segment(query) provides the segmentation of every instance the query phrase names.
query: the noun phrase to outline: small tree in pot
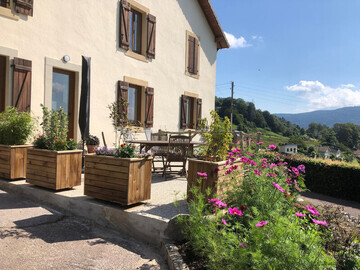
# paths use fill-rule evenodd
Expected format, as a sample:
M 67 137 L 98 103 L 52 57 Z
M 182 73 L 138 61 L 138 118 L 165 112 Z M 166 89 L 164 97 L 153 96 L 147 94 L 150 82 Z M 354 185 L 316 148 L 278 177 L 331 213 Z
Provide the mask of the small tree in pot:
M 88 153 L 95 153 L 96 148 L 99 146 L 100 142 L 98 137 L 93 135 L 89 135 L 89 136 L 86 140 L 87 150 L 88 148 Z

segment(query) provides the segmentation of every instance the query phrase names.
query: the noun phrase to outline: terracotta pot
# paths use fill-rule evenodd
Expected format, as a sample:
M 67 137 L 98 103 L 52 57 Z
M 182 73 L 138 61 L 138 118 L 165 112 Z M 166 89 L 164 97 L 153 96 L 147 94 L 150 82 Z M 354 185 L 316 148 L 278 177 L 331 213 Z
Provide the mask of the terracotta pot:
M 87 145 L 88 154 L 89 153 L 95 153 L 95 150 L 99 147 L 96 145 Z

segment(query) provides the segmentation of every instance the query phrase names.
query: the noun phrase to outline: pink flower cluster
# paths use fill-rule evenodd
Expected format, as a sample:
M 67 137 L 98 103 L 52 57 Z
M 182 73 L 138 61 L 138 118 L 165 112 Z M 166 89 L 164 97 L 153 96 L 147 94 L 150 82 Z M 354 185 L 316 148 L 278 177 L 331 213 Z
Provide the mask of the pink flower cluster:
M 254 169 L 255 176 L 256 175 L 261 176 L 261 170 L 257 169 Z
M 296 212 L 295 215 L 298 217 L 304 217 L 307 215 L 304 213 L 300 213 Z
M 311 214 L 315 215 L 319 215 L 319 212 L 314 208 L 316 207 L 306 206 L 307 209 Z
M 227 207 L 227 204 L 223 203 L 219 198 L 212 198 L 214 199 L 209 199 L 208 202 L 213 204 L 213 206 L 220 208 L 225 207 L 223 208 Z
M 269 147 L 268 145 L 269 149 L 271 149 L 275 150 L 277 147 L 274 145 L 269 145 Z
M 240 159 L 240 162 L 255 166 L 257 166 L 257 163 L 250 159 L 244 156 L 243 155 Z
M 254 226 L 258 227 L 261 227 L 267 224 L 269 222 L 265 221 L 262 221 L 260 222 Z
M 325 221 L 319 221 L 315 219 L 312 219 L 313 222 L 320 225 L 327 226 L 328 226 L 327 222 Z

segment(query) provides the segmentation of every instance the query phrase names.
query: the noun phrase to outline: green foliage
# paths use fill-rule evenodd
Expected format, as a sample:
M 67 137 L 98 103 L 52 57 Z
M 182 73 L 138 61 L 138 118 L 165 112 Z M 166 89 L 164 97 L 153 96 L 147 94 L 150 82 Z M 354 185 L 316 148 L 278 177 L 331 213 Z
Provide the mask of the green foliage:
M 202 152 L 211 157 L 216 159 L 218 161 L 225 160 L 227 156 L 233 136 L 230 132 L 231 127 L 229 126 L 231 125 L 230 121 L 226 116 L 224 121 L 221 121 L 220 117 L 215 111 L 211 111 L 211 116 L 212 120 L 208 131 L 202 134 L 206 141 L 206 145 L 201 146 Z
M 285 164 L 278 160 L 273 164 L 260 157 L 245 155 L 241 159 L 243 166 L 241 171 L 235 169 L 233 164 L 229 164 L 233 169 L 224 185 L 228 191 L 223 195 L 224 202 L 218 198 L 206 201 L 207 194 L 201 194 L 196 186 L 192 191 L 196 198 L 189 203 L 190 217 L 179 219 L 184 229 L 185 236 L 190 243 L 195 253 L 206 259 L 209 269 L 326 269 L 335 269 L 335 261 L 330 255 L 326 254 L 319 225 L 313 223 L 305 224 L 303 219 L 295 215 L 297 210 L 295 204 L 298 194 L 297 190 L 303 181 L 297 169 L 292 169 L 291 173 L 286 169 Z
M 0 144 L 9 145 L 20 145 L 25 144 L 32 133 L 33 125 L 34 127 L 34 122 L 29 112 L 18 112 L 16 108 L 8 106 L 4 112 L 0 113 Z
M 113 148 L 109 149 L 105 147 L 99 148 L 95 150 L 95 151 L 97 155 L 112 156 L 120 158 L 139 158 L 148 157 L 151 155 L 147 154 L 141 154 L 137 152 L 136 153 L 136 149 L 135 145 L 129 144 L 122 144 L 117 148 Z
M 41 124 L 43 128 L 43 134 L 36 138 L 34 142 L 34 148 L 53 150 L 57 151 L 72 150 L 76 149 L 77 143 L 70 139 L 69 141 L 67 140 L 68 126 L 68 118 L 67 114 L 63 110 L 63 108 L 57 111 L 55 110 L 49 111 L 48 108 L 41 104 L 43 112 L 43 120 Z

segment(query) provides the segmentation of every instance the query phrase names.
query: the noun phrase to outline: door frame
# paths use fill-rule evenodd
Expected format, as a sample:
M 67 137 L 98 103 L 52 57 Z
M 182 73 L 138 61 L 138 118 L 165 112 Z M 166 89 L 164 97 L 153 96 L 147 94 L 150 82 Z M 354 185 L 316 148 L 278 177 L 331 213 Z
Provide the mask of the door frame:
M 69 62 L 65 63 L 63 61 L 54 59 L 45 56 L 45 84 L 44 101 L 44 105 L 50 109 L 52 108 L 52 92 L 53 72 L 54 68 L 75 73 L 75 79 L 74 100 L 73 98 L 74 104 L 74 112 L 71 120 L 74 123 L 73 136 L 72 138 L 76 141 L 80 141 L 80 131 L 78 123 L 77 125 L 79 114 L 80 86 L 81 65 L 78 65 L 70 63 Z

